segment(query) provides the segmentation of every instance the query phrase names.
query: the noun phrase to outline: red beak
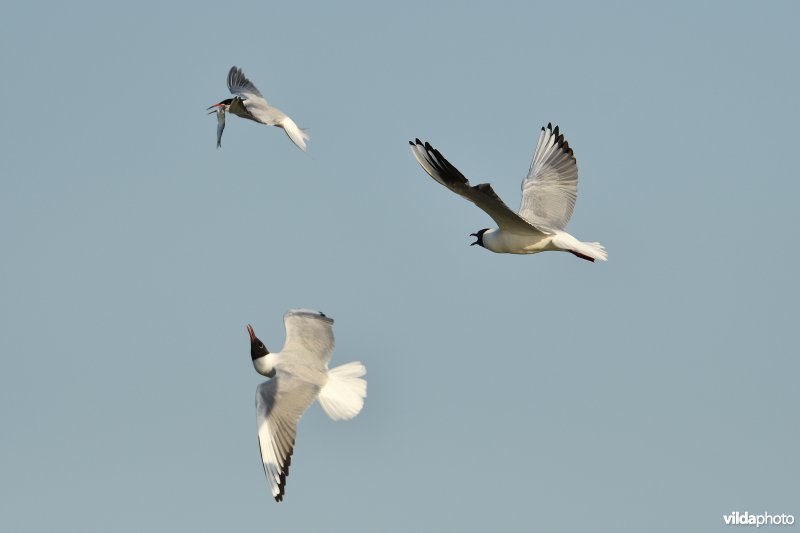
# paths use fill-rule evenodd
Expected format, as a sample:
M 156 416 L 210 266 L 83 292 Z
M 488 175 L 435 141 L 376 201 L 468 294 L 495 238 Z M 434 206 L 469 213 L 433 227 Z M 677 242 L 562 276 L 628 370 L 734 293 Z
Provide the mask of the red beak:
M 253 329 L 251 325 L 248 324 L 247 327 L 248 332 L 252 343 L 255 343 L 256 341 L 256 337 Z
M 223 106 L 223 104 L 221 103 L 217 103 L 207 108 L 207 110 L 214 109 L 212 108 Z

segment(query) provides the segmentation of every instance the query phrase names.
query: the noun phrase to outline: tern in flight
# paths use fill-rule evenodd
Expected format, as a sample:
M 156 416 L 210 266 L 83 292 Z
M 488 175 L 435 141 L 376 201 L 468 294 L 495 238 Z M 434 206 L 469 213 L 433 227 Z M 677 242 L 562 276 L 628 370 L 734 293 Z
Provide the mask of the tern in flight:
M 363 378 L 367 369 L 359 362 L 351 362 L 329 370 L 328 364 L 334 348 L 333 320 L 320 312 L 304 309 L 292 309 L 284 315 L 286 335 L 284 345 L 279 353 L 270 353 L 249 324 L 247 328 L 250 337 L 252 361 L 257 373 L 273 378 L 257 386 L 256 405 L 258 436 L 263 467 L 274 498 L 279 502 L 283 500 L 286 481 L 294 447 L 297 423 L 309 406 L 318 399 L 325 413 L 333 420 L 353 419 L 361 410 L 366 396 L 367 383 Z
M 577 196 L 578 171 L 574 154 L 558 128 L 550 124 L 542 128 L 528 175 L 522 180 L 522 198 L 519 212 L 515 213 L 501 200 L 488 183 L 471 186 L 468 179 L 427 142 L 423 144 L 419 139 L 410 143 L 412 153 L 424 170 L 439 183 L 475 204 L 489 215 L 499 227 L 494 229 L 484 228 L 470 235 L 477 239 L 474 243 L 497 253 L 532 254 L 544 251 L 565 251 L 588 261 L 607 260 L 607 254 L 600 243 L 581 242 L 564 230 L 571 217 Z
M 306 130 L 299 128 L 293 120 L 277 108 L 270 106 L 252 82 L 246 78 L 242 70 L 234 65 L 229 71 L 227 81 L 229 90 L 235 96 L 208 107 L 208 110 L 218 108 L 241 117 L 267 125 L 277 126 L 283 129 L 289 137 L 301 150 L 305 151 L 309 136 Z M 218 115 L 218 148 L 221 144 L 221 135 L 224 128 L 224 115 Z

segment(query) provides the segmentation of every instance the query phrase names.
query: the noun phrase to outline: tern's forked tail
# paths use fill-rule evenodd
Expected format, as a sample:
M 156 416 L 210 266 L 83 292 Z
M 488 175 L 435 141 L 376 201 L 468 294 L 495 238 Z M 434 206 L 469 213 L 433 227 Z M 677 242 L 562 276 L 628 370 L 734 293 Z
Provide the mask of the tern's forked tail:
M 307 130 L 299 128 L 293 120 L 287 116 L 278 125 L 286 132 L 289 137 L 301 150 L 306 151 L 307 142 L 310 137 Z
M 367 391 L 367 381 L 361 377 L 366 374 L 366 368 L 359 362 L 352 362 L 328 370 L 328 381 L 321 390 L 318 397 L 321 407 L 332 420 L 346 420 L 354 417 L 362 410 Z

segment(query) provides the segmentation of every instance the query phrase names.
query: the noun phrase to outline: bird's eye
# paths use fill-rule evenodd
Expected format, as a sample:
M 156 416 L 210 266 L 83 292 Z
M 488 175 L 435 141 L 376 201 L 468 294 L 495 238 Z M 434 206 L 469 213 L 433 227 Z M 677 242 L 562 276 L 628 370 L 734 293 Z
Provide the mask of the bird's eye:
M 258 347 L 261 348 L 265 347 L 264 346 L 263 343 L 259 341 Z

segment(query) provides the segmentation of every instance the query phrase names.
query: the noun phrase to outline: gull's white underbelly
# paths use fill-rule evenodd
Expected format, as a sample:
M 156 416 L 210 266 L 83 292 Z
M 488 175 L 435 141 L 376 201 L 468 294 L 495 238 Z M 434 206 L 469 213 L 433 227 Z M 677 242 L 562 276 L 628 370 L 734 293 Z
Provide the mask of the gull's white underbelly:
M 541 234 L 535 235 L 520 235 L 506 232 L 499 230 L 490 230 L 484 234 L 483 238 L 484 246 L 491 251 L 498 253 L 529 254 L 552 250 L 561 250 L 552 243 L 554 236 Z

